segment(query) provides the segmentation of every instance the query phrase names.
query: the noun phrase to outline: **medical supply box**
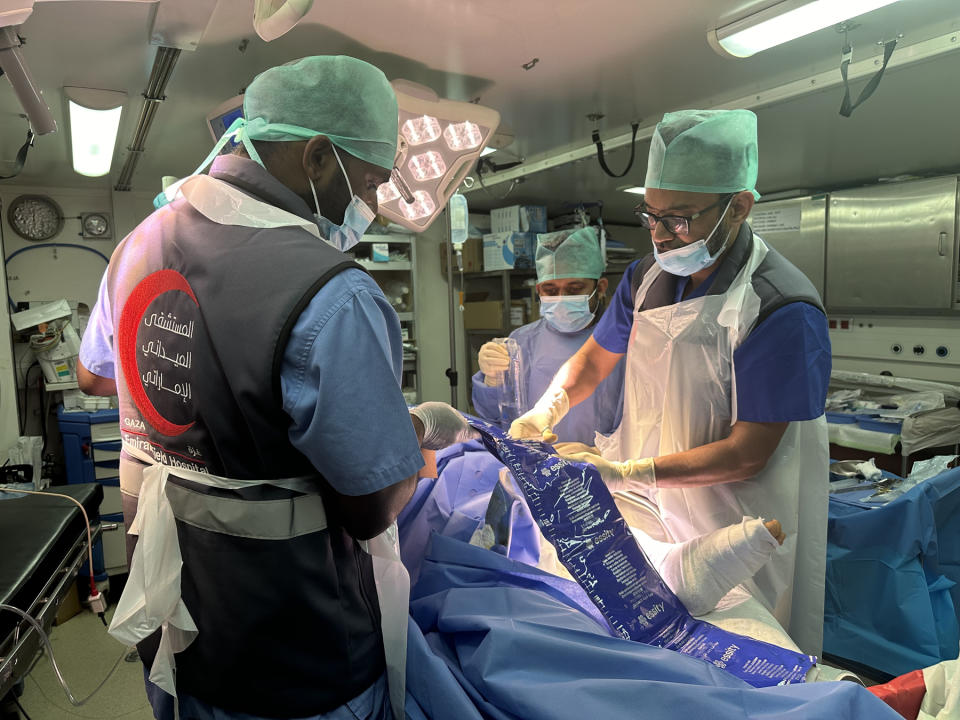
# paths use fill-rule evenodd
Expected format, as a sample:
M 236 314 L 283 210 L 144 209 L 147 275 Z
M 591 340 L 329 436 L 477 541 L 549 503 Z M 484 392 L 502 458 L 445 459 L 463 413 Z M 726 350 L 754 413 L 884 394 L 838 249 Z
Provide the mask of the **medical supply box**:
M 536 237 L 534 233 L 512 232 L 495 232 L 483 236 L 483 271 L 508 270 L 518 268 L 532 268 L 534 264 Z
M 497 329 L 502 326 L 503 310 L 502 301 L 464 302 L 463 321 L 464 327 L 468 329 Z
M 504 303 L 500 300 L 488 300 L 484 301 L 465 302 L 464 306 L 463 317 L 464 328 L 470 329 L 502 330 L 504 319 Z M 523 300 L 514 300 L 510 302 L 509 319 L 510 328 L 522 326 L 526 321 L 526 306 Z
M 524 206 L 517 205 L 495 209 L 490 212 L 491 233 L 512 232 L 535 233 L 547 233 L 547 214 L 545 206 Z
M 461 251 L 463 268 L 464 272 L 479 272 L 483 270 L 483 242 L 481 237 L 470 237 L 464 243 Z M 448 244 L 442 242 L 439 246 L 440 252 L 441 272 L 445 277 L 447 272 L 447 260 Z M 458 271 L 455 250 L 453 253 L 453 262 L 454 272 Z

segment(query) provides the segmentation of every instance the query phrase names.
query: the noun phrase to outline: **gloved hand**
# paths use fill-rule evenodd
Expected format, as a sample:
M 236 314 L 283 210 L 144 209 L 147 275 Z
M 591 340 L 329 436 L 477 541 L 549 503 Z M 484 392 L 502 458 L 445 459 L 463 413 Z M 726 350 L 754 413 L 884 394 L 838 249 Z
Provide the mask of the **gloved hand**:
M 553 449 L 556 454 L 563 457 L 573 455 L 579 453 L 588 453 L 596 455 L 601 453 L 596 447 L 588 445 L 584 443 L 573 441 L 568 442 L 559 442 L 554 444 Z
M 484 375 L 484 382 L 486 386 L 495 387 L 501 385 L 504 379 L 504 374 L 509 367 L 510 356 L 506 346 L 491 340 L 480 347 L 478 355 L 478 362 L 480 370 Z
M 517 418 L 511 425 L 508 432 L 509 436 L 514 439 L 532 439 L 550 443 L 555 443 L 558 439 L 552 428 L 562 420 L 569 410 L 569 399 L 565 390 L 561 389 L 549 389 L 537 402 L 531 410 Z
M 656 488 L 656 480 L 654 458 L 646 458 L 620 462 L 608 460 L 596 454 L 581 452 L 562 456 L 565 460 L 591 464 L 596 468 L 610 491 L 623 490 L 652 490 Z
M 450 405 L 442 402 L 426 402 L 410 410 L 410 413 L 420 419 L 424 426 L 424 434 L 421 447 L 428 450 L 440 450 L 459 442 L 465 442 L 479 437 L 479 433 L 470 426 L 462 415 Z

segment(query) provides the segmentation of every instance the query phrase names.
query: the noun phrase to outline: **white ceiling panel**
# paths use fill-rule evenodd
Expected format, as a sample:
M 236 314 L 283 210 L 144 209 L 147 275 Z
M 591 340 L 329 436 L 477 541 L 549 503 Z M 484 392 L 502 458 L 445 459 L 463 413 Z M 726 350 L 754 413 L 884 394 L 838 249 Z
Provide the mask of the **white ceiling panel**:
M 529 158 L 576 142 L 585 143 L 596 126 L 606 137 L 623 131 L 633 119 L 649 125 L 667 110 L 712 104 L 838 67 L 843 38 L 832 27 L 745 60 L 722 59 L 706 44 L 706 29 L 770 1 L 718 0 L 597 0 L 587 4 L 570 0 L 419 0 L 318 2 L 297 29 L 268 44 L 252 30 L 252 0 L 220 0 L 196 52 L 182 52 L 133 180 L 134 190 L 159 190 L 160 176 L 189 174 L 213 144 L 203 118 L 211 108 L 240 91 L 260 70 L 307 54 L 350 54 L 379 65 L 390 78 L 404 77 L 427 85 L 446 97 L 479 101 L 499 110 L 517 137 L 511 151 Z M 835 88 L 760 109 L 761 192 L 800 187 L 821 188 L 934 169 L 960 170 L 960 137 L 955 130 L 960 103 L 960 40 L 957 52 L 888 72 L 874 96 L 847 120 L 837 114 L 842 92 Z M 81 178 L 70 167 L 68 134 L 61 98 L 64 84 L 126 91 L 129 97 L 114 163 L 114 175 L 122 163 L 156 48 L 148 44 L 156 3 L 105 1 L 37 2 L 33 15 L 21 28 L 26 59 L 62 130 L 57 135 L 38 138 L 19 183 L 108 188 L 112 180 Z M 555 210 L 565 201 L 603 199 L 611 220 L 630 222 L 633 199 L 616 190 L 626 182 L 642 183 L 647 144 L 637 145 L 638 161 L 626 180 L 606 179 L 593 159 L 530 176 L 507 198 L 543 202 Z M 879 54 L 876 42 L 903 33 L 902 46 L 960 29 L 960 4 L 955 0 L 907 0 L 858 18 L 850 35 L 856 60 Z M 0 80 L 0 175 L 8 168 L 26 132 L 10 85 Z M 476 191 L 469 199 L 478 208 L 502 203 Z M 623 168 L 627 154 L 622 149 L 609 154 L 612 169 Z M 599 123 L 586 118 L 591 112 L 606 115 Z M 502 184 L 490 190 L 497 197 L 508 188 Z

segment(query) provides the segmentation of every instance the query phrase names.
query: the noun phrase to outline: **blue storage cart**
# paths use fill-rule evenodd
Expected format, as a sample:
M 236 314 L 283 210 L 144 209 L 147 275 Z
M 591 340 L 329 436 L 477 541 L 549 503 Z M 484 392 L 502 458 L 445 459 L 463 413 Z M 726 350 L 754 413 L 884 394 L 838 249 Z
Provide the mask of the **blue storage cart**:
M 98 582 L 108 579 L 108 575 L 126 571 L 126 549 L 120 493 L 119 470 L 119 459 L 122 445 L 119 424 L 119 411 L 115 409 L 105 409 L 93 411 L 66 411 L 60 406 L 57 414 L 63 445 L 68 484 L 98 482 L 103 486 L 104 494 L 100 516 L 102 523 L 118 523 L 118 531 L 105 533 L 95 544 L 93 552 L 94 576 Z M 85 563 L 80 574 L 90 575 Z

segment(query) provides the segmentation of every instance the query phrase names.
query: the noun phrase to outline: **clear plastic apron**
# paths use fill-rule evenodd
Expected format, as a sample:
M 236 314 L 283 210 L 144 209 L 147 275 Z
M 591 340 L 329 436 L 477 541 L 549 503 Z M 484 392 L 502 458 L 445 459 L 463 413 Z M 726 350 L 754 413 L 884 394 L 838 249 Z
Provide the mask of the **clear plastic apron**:
M 181 557 L 174 514 L 165 492 L 167 478 L 171 475 L 209 487 L 237 489 L 266 484 L 308 494 L 316 493 L 315 481 L 307 478 L 293 478 L 262 480 L 238 480 L 159 464 L 140 448 L 124 443 L 125 452 L 147 464 L 146 468 L 128 460 L 121 460 L 121 486 L 125 493 L 138 496 L 137 513 L 129 533 L 139 536 L 132 558 L 129 577 L 108 631 L 121 642 L 134 645 L 161 628 L 160 645 L 150 673 L 150 680 L 175 697 L 175 653 L 185 650 L 199 632 L 180 595 Z M 379 603 L 389 691 L 394 717 L 404 718 L 407 624 L 409 601 L 409 576 L 400 559 L 396 523 L 380 535 L 359 544 L 371 555 Z M 298 226 L 321 238 L 316 223 L 256 200 L 225 183 L 205 175 L 196 175 L 186 179 L 171 194 L 182 194 L 192 206 L 209 219 L 220 224 L 270 228 L 275 227 Z
M 736 384 L 733 353 L 757 322 L 761 302 L 750 281 L 768 251 L 764 242 L 755 234 L 749 258 L 725 294 L 704 296 L 645 311 L 639 310 L 650 286 L 662 271 L 656 264 L 645 275 L 636 297 L 634 319 L 627 351 L 623 418 L 620 428 L 609 439 L 596 438 L 603 456 L 618 460 L 659 456 L 688 450 L 726 438 L 737 419 Z M 781 441 L 762 472 L 748 480 L 690 489 L 658 489 L 653 498 L 675 540 L 682 541 L 740 521 L 743 515 L 779 519 L 788 538 L 770 563 L 758 572 L 747 588 L 773 613 L 805 653 L 820 654 L 822 637 L 827 508 L 828 450 L 825 420 L 822 416 L 812 421 L 790 422 Z

